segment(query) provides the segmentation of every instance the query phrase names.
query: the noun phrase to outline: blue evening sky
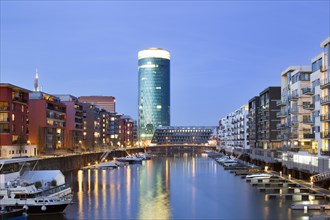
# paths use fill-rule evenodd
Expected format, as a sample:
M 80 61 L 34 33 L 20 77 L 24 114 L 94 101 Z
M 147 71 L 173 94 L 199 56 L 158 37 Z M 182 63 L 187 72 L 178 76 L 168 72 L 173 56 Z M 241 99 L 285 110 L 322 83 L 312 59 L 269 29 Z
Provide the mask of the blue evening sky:
M 329 1 L 314 1 L 144 1 L 1 1 L 1 82 L 11 83 L 32 90 L 36 66 L 38 66 L 41 86 L 44 92 L 53 94 L 92 95 L 111 95 L 117 97 L 117 112 L 130 115 L 137 120 L 137 97 L 138 85 L 137 52 L 142 49 L 153 47 L 163 47 L 171 52 L 171 125 L 216 125 L 219 119 L 244 104 L 268 86 L 280 86 L 280 72 L 290 65 L 309 65 L 312 58 L 321 52 L 320 43 L 330 35 Z

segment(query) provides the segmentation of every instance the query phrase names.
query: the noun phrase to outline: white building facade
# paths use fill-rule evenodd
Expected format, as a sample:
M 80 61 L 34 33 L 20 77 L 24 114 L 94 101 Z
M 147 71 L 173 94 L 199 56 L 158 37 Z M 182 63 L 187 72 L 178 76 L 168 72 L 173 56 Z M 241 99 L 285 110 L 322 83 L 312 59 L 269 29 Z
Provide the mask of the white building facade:
M 330 153 L 329 143 L 330 135 L 329 129 L 330 123 L 330 76 L 329 67 L 330 37 L 321 43 L 322 52 L 311 60 L 312 64 L 308 67 L 310 72 L 308 80 L 301 82 L 295 87 L 291 84 L 291 91 L 286 91 L 290 85 L 286 80 L 289 72 L 289 68 L 282 73 L 282 101 L 285 101 L 286 92 L 289 94 L 289 107 L 284 105 L 282 106 L 283 113 L 288 113 L 289 117 L 282 117 L 280 114 L 282 124 L 287 124 L 291 125 L 290 129 L 284 130 L 283 134 L 287 133 L 289 137 L 285 140 L 285 134 L 282 142 L 283 152 L 282 165 L 287 168 L 301 171 L 312 174 L 329 171 L 330 167 L 329 157 Z M 295 105 L 298 107 L 298 111 L 297 118 L 293 115 Z M 304 70 L 308 70 L 307 67 L 299 67 L 292 71 Z M 298 98 L 295 98 L 296 93 L 292 90 L 298 90 Z M 291 79 L 294 73 L 295 72 L 291 72 Z M 298 119 L 297 125 L 294 125 Z M 299 89 L 302 89 L 300 94 Z
M 229 153 L 235 153 L 237 154 L 242 153 L 249 149 L 248 132 L 247 120 L 248 110 L 248 105 L 243 105 L 242 107 L 224 117 L 219 120 L 218 135 L 220 144 L 220 148 L 224 150 Z

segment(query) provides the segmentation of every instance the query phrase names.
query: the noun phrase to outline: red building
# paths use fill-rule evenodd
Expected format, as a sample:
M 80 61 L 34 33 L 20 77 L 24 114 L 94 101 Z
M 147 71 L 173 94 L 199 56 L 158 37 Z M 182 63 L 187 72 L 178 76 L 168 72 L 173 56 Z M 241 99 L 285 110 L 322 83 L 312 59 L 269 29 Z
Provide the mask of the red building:
M 30 91 L 26 89 L 10 84 L 4 83 L 0 83 L 0 145 L 1 149 L 0 154 L 6 154 L 5 158 L 6 157 L 21 155 L 27 155 L 24 149 L 17 149 L 12 146 L 24 146 L 28 143 L 29 137 L 28 123 L 29 123 L 28 113 L 29 93 Z M 3 147 L 10 149 L 10 152 L 7 152 Z M 0 157 L 4 157 L 4 155 L 0 155 Z M 31 154 L 36 156 L 36 151 L 35 154 Z
M 29 90 L 24 89 L 10 84 L 0 83 L 0 146 L 11 145 L 17 144 L 17 140 L 20 135 L 25 143 L 28 139 L 28 131 L 27 126 L 28 116 L 27 114 L 28 110 Z
M 134 142 L 134 120 L 128 116 L 124 115 L 119 118 L 119 139 L 120 145 L 125 147 L 129 147 L 134 145 L 133 140 Z
M 57 149 L 64 149 L 64 134 L 66 126 L 66 105 L 62 103 L 58 97 L 42 92 L 33 92 L 29 94 L 29 122 L 30 140 L 32 145 L 37 145 L 39 152 L 46 153 L 50 153 Z
M 65 147 L 70 149 L 73 150 L 81 150 L 82 146 L 83 136 L 83 108 L 82 103 L 80 103 L 76 97 L 69 95 L 57 95 L 60 99 L 62 103 L 66 105 L 66 121 L 65 138 L 64 136 L 65 143 Z

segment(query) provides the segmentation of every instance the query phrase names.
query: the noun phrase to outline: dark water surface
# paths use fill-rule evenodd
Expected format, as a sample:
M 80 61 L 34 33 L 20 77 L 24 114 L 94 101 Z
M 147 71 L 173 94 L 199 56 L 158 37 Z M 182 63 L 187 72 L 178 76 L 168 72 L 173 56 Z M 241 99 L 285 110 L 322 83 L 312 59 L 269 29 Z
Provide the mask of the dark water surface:
M 243 179 L 226 171 L 212 159 L 204 156 L 194 157 L 161 157 L 146 161 L 141 165 L 132 165 L 110 170 L 93 170 L 77 171 L 66 175 L 68 181 L 73 186 L 75 204 L 68 206 L 63 215 L 56 215 L 27 217 L 30 219 L 155 219 L 308 219 L 310 215 L 321 213 L 316 211 L 306 213 L 289 209 L 293 203 L 303 203 L 278 199 L 267 200 L 264 193 L 259 192 L 257 188 L 252 186 Z

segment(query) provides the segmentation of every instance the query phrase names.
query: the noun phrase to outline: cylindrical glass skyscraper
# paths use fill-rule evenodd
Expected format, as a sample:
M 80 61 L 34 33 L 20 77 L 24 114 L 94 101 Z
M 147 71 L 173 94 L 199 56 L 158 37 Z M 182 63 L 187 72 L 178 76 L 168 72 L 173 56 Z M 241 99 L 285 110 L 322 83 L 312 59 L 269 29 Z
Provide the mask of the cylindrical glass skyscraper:
M 155 129 L 159 126 L 170 126 L 170 53 L 166 50 L 158 48 L 150 48 L 138 52 L 138 63 L 139 81 L 138 88 L 139 92 L 138 97 L 138 131 L 139 141 L 151 140 Z

